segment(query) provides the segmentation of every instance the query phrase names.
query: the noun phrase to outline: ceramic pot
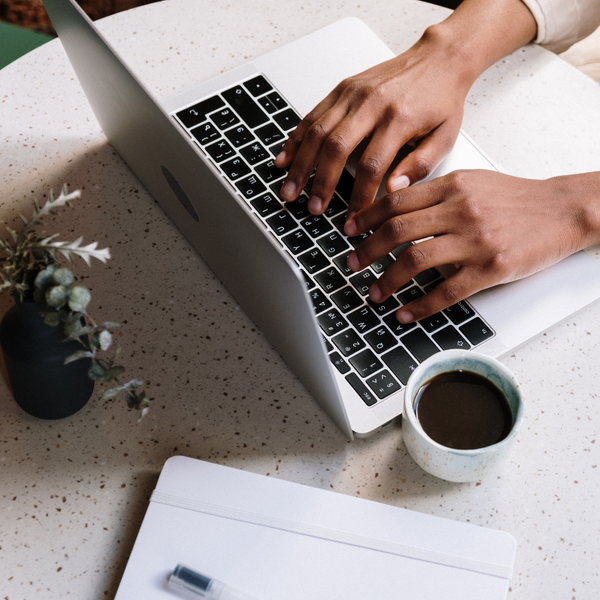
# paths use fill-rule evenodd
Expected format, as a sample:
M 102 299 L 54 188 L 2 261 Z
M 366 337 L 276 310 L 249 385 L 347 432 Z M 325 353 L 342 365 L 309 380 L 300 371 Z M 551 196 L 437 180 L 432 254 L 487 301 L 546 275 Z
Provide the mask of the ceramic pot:
M 94 382 L 88 378 L 87 372 L 91 364 L 91 359 L 81 359 L 65 365 L 64 360 L 73 353 L 83 347 L 76 341 L 63 342 L 65 336 L 60 326 L 52 327 L 44 322 L 37 304 L 30 300 L 18 301 L 7 311 L 0 324 L 0 343 L 13 395 L 18 405 L 32 416 L 43 419 L 61 419 L 72 415 L 81 409 L 89 400 L 94 388 Z

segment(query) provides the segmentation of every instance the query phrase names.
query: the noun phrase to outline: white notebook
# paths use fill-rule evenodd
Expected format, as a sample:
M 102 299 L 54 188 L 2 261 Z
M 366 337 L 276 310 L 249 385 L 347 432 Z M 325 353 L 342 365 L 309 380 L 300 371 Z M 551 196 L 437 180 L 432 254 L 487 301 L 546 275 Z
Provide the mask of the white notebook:
M 174 600 L 181 597 L 167 586 L 167 576 L 179 562 L 261 600 L 396 600 L 401 597 L 423 600 L 506 599 L 516 548 L 515 538 L 506 533 L 475 526 L 193 459 L 177 456 L 165 463 L 115 599 Z

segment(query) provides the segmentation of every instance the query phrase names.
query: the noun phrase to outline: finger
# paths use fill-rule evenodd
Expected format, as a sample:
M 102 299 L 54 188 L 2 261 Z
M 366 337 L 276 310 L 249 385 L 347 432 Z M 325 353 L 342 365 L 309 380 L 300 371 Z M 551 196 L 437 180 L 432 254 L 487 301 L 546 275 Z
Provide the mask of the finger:
M 345 166 L 351 153 L 372 131 L 372 116 L 360 116 L 360 112 L 347 115 L 329 135 L 323 144 L 311 190 L 308 207 L 310 212 L 314 214 L 322 214 L 326 209 Z
M 335 90 L 304 117 L 294 130 L 290 133 L 279 154 L 275 159 L 275 163 L 278 168 L 286 168 L 291 164 L 295 157 L 309 128 L 329 110 L 333 107 L 339 95 Z
M 483 289 L 490 287 L 493 283 L 485 280 L 480 269 L 468 266 L 462 268 L 454 275 L 440 284 L 424 296 L 401 307 L 396 313 L 396 317 L 400 323 L 407 323 L 423 319 L 439 312 L 445 308 L 449 307 Z
M 298 197 L 314 169 L 323 150 L 323 146 L 346 115 L 345 108 L 341 105 L 336 105 L 313 123 L 305 132 L 280 192 L 284 201 L 293 201 Z
M 460 124 L 445 122 L 417 143 L 416 148 L 403 159 L 388 177 L 386 186 L 388 193 L 403 189 L 410 185 L 426 179 L 448 154 L 452 150 L 460 129 Z
M 445 264 L 460 264 L 468 258 L 468 250 L 463 240 L 457 235 L 445 235 L 430 239 L 411 246 L 404 250 L 392 265 L 386 269 L 369 291 L 370 298 L 375 302 L 382 302 L 417 275 L 432 268 Z
M 375 131 L 371 140 L 363 152 L 356 169 L 355 181 L 348 211 L 349 217 L 373 203 L 385 174 L 397 155 L 399 150 L 404 144 L 402 136 L 397 130 L 384 124 Z

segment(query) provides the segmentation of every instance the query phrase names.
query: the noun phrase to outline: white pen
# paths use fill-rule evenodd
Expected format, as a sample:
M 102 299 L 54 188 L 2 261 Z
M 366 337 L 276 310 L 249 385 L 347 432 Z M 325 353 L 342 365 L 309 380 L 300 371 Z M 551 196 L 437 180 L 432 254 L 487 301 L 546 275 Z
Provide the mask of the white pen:
M 201 598 L 209 600 L 254 600 L 252 597 L 229 586 L 224 583 L 201 574 L 182 564 L 178 564 L 170 575 L 168 581 L 169 585 L 179 590 L 184 590 Z

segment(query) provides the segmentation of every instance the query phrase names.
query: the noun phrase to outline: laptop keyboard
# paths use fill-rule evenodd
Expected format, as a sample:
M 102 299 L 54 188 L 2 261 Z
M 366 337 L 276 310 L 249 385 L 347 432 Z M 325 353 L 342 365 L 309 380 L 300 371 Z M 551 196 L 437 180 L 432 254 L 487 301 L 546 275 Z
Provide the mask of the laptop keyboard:
M 328 351 L 331 362 L 368 406 L 374 406 L 405 386 L 409 376 L 419 363 L 440 350 L 474 348 L 492 337 L 494 332 L 465 300 L 417 323 L 401 324 L 394 318 L 397 308 L 430 291 L 444 279 L 438 270 L 432 268 L 421 273 L 380 305 L 368 299 L 368 289 L 377 278 L 410 244 L 405 244 L 359 273 L 350 272 L 346 263 L 348 255 L 367 235 L 349 238 L 342 232 L 353 184 L 353 176 L 344 170 L 326 213 L 319 216 L 310 215 L 307 207 L 312 179 L 298 199 L 291 203 L 283 202 L 279 194 L 286 172 L 274 166 L 274 161 L 291 131 L 301 119 L 266 78 L 259 75 L 177 112 L 173 115 L 259 218 L 280 242 L 302 271 Z

